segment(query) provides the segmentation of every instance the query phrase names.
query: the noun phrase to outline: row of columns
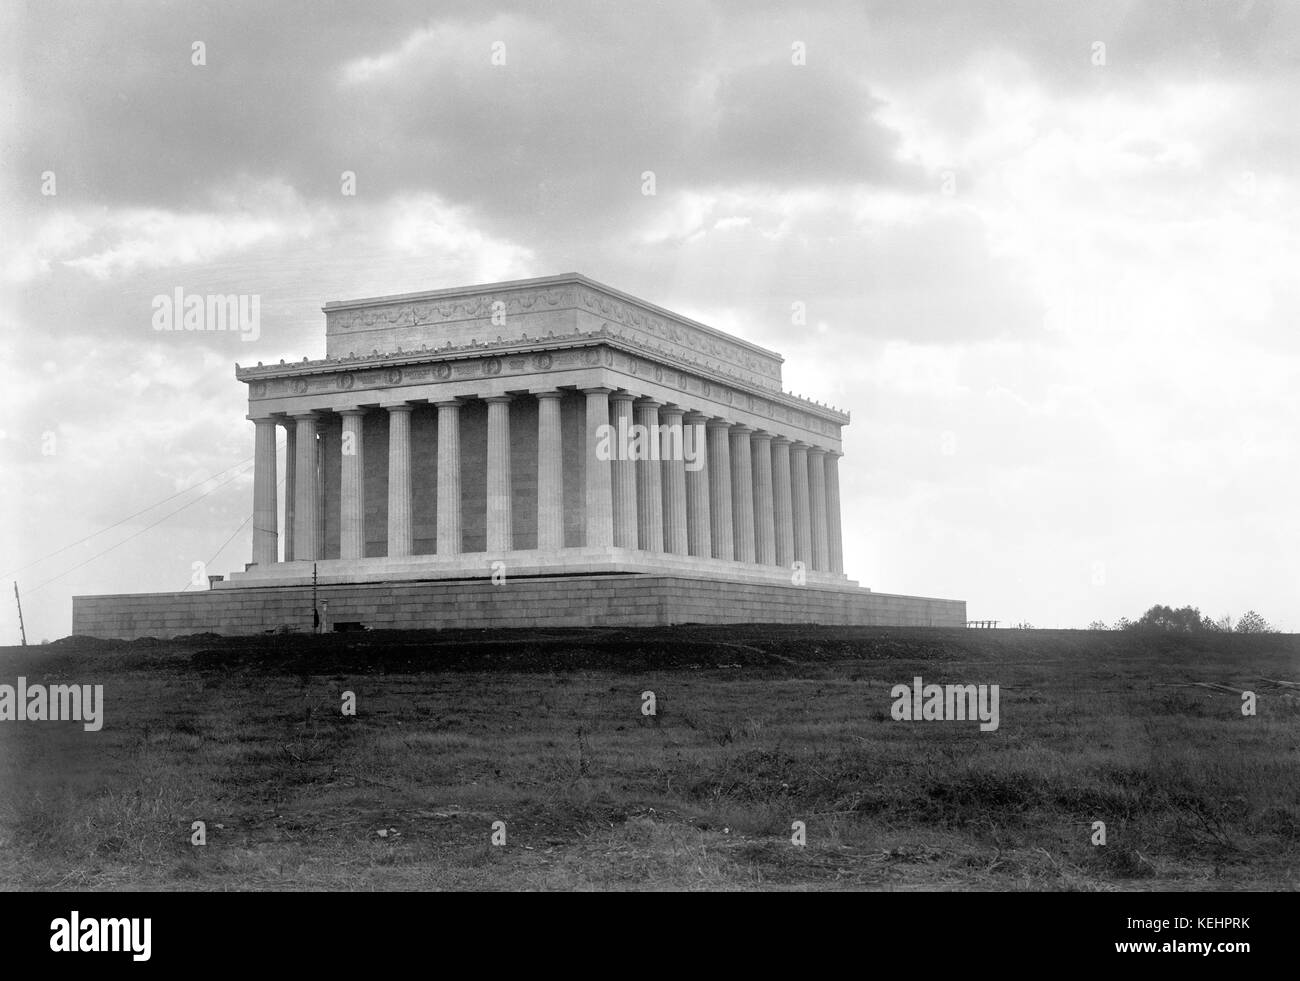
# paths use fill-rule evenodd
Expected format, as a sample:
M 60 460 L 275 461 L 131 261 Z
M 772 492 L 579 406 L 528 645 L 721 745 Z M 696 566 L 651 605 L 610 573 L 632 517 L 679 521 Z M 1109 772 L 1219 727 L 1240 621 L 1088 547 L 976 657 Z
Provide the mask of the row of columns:
M 586 395 L 586 545 L 594 548 L 615 547 L 788 567 L 798 560 L 814 571 L 843 572 L 838 453 L 608 388 L 588 388 Z M 323 499 L 316 412 L 301 412 L 283 421 L 255 417 L 254 524 L 253 561 L 259 565 L 277 562 L 276 426 L 287 425 L 285 559 L 309 560 L 320 557 Z M 563 461 L 561 435 L 561 391 L 538 393 L 537 549 L 563 548 Z M 491 553 L 513 549 L 509 395 L 487 397 L 486 548 Z M 459 400 L 433 402 L 437 410 L 437 554 L 461 552 L 461 470 Z M 388 405 L 388 556 L 400 557 L 412 554 L 411 404 Z M 363 408 L 341 410 L 340 558 L 355 559 L 364 556 L 364 481 Z M 635 423 L 652 433 L 661 426 L 660 460 L 597 459 L 594 449 L 606 424 L 620 432 Z M 686 459 L 698 459 L 702 449 L 705 466 L 688 470 Z M 704 446 L 696 445 L 700 426 L 705 430 Z M 672 443 L 679 428 L 682 452 Z

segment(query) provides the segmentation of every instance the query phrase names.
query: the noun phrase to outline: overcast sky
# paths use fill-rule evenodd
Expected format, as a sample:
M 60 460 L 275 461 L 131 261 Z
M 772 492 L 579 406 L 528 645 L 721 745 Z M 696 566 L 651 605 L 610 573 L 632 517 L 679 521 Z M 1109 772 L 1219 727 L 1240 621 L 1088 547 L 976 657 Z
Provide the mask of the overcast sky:
M 576 271 L 784 354 L 786 389 L 851 411 L 842 466 L 847 573 L 874 590 L 968 599 L 969 617 L 1067 627 L 1137 616 L 1154 603 L 1191 604 L 1216 617 L 1255 609 L 1284 629 L 1299 630 L 1300 279 L 1300 4 L 1280 2 L 872 2 L 868 3 L 524 3 L 10 3 L 0 16 L 3 152 L 0 333 L 0 644 L 18 640 L 9 579 L 19 579 L 31 640 L 67 634 L 73 594 L 182 589 L 198 560 L 221 574 L 248 562 L 251 473 L 189 493 L 42 562 L 36 560 L 252 457 L 253 433 L 233 364 L 324 355 L 324 301 Z M 176 290 L 261 295 L 261 338 L 152 330 L 152 297 Z M 98 559 L 86 560 L 215 486 L 202 500 Z M 341 194 L 342 172 L 356 173 L 356 196 Z M 643 195 L 643 171 L 654 171 L 657 194 Z M 806 304 L 807 324 L 792 324 L 793 303 Z

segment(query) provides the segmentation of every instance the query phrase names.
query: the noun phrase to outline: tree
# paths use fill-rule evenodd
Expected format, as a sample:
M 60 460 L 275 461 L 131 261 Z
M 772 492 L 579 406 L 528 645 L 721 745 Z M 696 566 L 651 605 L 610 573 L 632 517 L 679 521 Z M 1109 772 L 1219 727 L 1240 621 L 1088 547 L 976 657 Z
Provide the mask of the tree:
M 1235 630 L 1242 633 L 1269 633 L 1276 632 L 1269 622 L 1259 614 L 1251 609 L 1238 620 Z
M 1187 633 L 1205 631 L 1207 621 L 1196 608 L 1188 606 L 1175 610 L 1165 605 L 1156 605 L 1149 609 L 1136 624 L 1137 629 Z
M 1131 630 L 1135 628 L 1135 624 L 1126 617 L 1122 617 L 1117 620 L 1113 629 L 1118 630 Z
M 1089 624 L 1087 629 L 1091 631 L 1101 631 L 1111 629 L 1103 621 L 1095 620 Z

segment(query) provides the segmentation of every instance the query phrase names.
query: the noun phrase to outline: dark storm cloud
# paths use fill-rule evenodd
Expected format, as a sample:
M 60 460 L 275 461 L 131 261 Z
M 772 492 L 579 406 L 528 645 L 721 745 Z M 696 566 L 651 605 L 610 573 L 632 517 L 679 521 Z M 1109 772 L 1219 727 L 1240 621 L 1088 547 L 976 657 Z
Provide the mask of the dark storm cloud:
M 745 46 L 733 31 L 686 5 L 652 12 L 626 7 L 507 5 L 488 17 L 470 5 L 329 8 L 331 17 L 315 16 L 313 5 L 130 7 L 100 13 L 88 8 L 34 8 L 17 40 L 27 101 L 16 177 L 53 169 L 70 199 L 188 209 L 204 204 L 211 188 L 248 178 L 284 180 L 306 197 L 338 200 L 340 172 L 357 171 L 360 196 L 431 190 L 500 218 L 567 213 L 577 221 L 635 206 L 643 171 L 653 170 L 668 190 L 726 182 L 898 182 L 918 179 L 895 159 L 896 138 L 871 117 L 880 104 L 850 60 L 822 58 L 798 69 L 790 64 L 790 41 L 783 35 Z M 507 66 L 489 64 L 492 41 L 506 44 Z M 368 76 L 344 71 L 361 58 L 382 66 Z M 189 63 L 194 40 L 206 44 L 206 66 Z
M 1197 73 L 1296 67 L 1297 7 L 1268 2 L 955 3 L 924 1 L 839 6 L 840 18 L 820 19 L 779 6 L 718 5 L 499 4 L 490 13 L 471 3 L 137 5 L 109 8 L 45 4 L 30 9 L 11 42 L 26 96 L 13 179 L 55 169 L 63 192 L 80 201 L 188 209 L 206 204 L 213 188 L 248 178 L 284 180 L 306 198 L 338 201 L 341 171 L 356 171 L 360 196 L 428 190 L 477 208 L 496 233 L 536 235 L 559 220 L 582 236 L 591 225 L 622 220 L 637 206 L 642 172 L 655 171 L 661 193 L 749 181 L 771 185 L 880 184 L 916 188 L 924 176 L 898 156 L 898 137 L 874 117 L 882 103 L 873 85 L 956 69 L 972 57 L 1002 50 L 1027 60 L 1046 83 L 1059 86 L 1099 84 L 1088 57 L 1094 39 L 1108 44 L 1108 85 L 1131 84 L 1152 72 Z M 978 123 L 979 110 L 955 89 L 936 105 L 933 123 L 960 132 Z M 348 80 L 344 66 L 388 61 L 367 78 Z M 791 41 L 807 44 L 807 66 L 790 65 Z M 506 44 L 507 66 L 491 65 L 489 44 Z M 206 67 L 190 64 L 192 42 L 206 44 Z

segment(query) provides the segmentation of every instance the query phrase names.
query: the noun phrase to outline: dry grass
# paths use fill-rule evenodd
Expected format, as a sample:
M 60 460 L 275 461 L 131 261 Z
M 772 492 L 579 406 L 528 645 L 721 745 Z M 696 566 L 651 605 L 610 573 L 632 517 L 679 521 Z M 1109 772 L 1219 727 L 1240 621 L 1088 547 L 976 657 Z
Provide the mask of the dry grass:
M 0 652 L 0 682 L 64 680 L 105 684 L 106 720 L 102 733 L 56 723 L 0 723 L 0 885 L 31 889 L 1173 889 L 1295 888 L 1300 828 L 1297 698 L 1267 678 L 1298 680 L 1300 645 L 1294 637 L 1148 641 L 1114 634 L 756 627 L 569 634 L 563 637 L 410 635 L 293 641 L 289 652 L 206 638 L 162 644 L 71 644 Z M 933 680 L 1001 685 L 1001 727 L 982 734 L 975 723 L 900 723 L 889 719 L 889 687 L 918 674 Z M 1243 718 L 1236 695 L 1194 681 L 1259 692 L 1258 716 Z M 640 692 L 656 691 L 659 715 L 640 715 Z M 358 717 L 339 714 L 343 690 L 357 692 Z M 207 822 L 207 846 L 189 844 L 194 820 Z M 789 843 L 794 820 L 807 823 L 807 847 Z M 491 825 L 506 821 L 507 845 L 490 845 Z M 1097 820 L 1107 825 L 1106 848 L 1089 843 Z

